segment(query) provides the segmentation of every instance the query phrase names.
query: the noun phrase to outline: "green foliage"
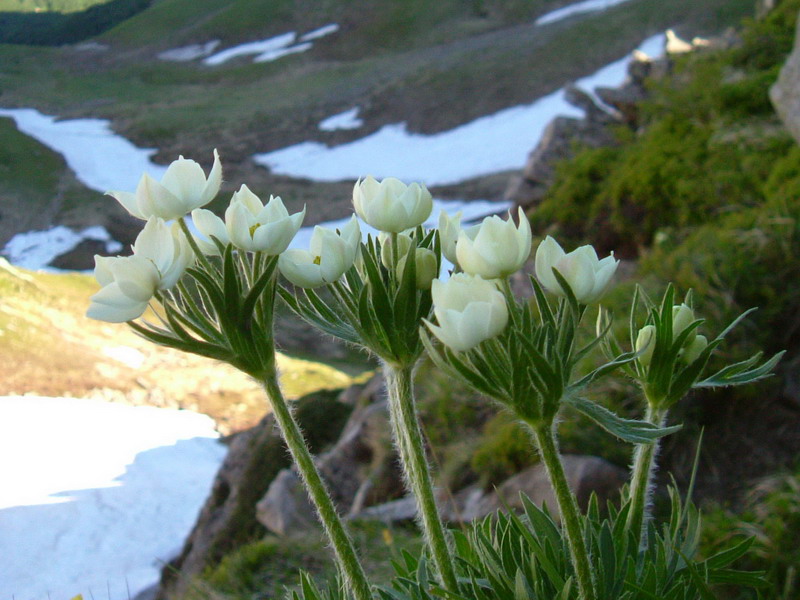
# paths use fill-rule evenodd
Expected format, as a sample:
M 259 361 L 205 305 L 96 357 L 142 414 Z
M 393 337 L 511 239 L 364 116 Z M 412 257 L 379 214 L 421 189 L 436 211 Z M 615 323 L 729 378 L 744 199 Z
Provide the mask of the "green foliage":
M 705 510 L 701 549 L 707 555 L 744 538 L 754 537 L 752 549 L 741 561 L 741 567 L 765 571 L 770 586 L 760 591 L 763 600 L 790 600 L 796 598 L 800 590 L 800 548 L 797 543 L 800 532 L 800 469 L 793 472 L 775 475 L 760 482 L 749 494 L 742 509 L 734 512 L 719 506 Z M 725 599 L 742 599 L 755 597 L 749 591 L 734 587 L 725 590 Z
M 496 485 L 525 468 L 537 462 L 537 456 L 530 433 L 515 419 L 504 410 L 488 421 L 483 434 L 478 442 L 471 459 L 471 467 L 478 474 L 481 484 L 487 487 Z
M 49 5 L 46 11 L 37 10 L 24 12 L 0 12 L 0 43 L 55 46 L 78 42 L 97 35 L 111 28 L 148 7 L 151 0 L 112 0 L 103 3 L 93 2 L 85 2 L 86 7 L 82 10 L 75 9 L 83 4 L 65 2 L 55 6 Z
M 683 228 L 710 222 L 730 212 L 760 205 L 769 191 L 765 183 L 773 177 L 773 171 L 795 145 L 792 139 L 775 123 L 767 92 L 791 47 L 799 1 L 787 0 L 766 20 L 751 24 L 744 30 L 742 46 L 730 50 L 701 53 L 679 59 L 671 75 L 652 84 L 652 97 L 641 106 L 643 126 L 638 134 L 618 129 L 618 147 L 581 150 L 574 160 L 559 164 L 555 183 L 532 216 L 533 226 L 543 229 L 555 222 L 567 238 L 592 240 L 601 249 L 615 249 L 621 256 L 633 256 L 652 243 L 656 233 L 667 228 Z

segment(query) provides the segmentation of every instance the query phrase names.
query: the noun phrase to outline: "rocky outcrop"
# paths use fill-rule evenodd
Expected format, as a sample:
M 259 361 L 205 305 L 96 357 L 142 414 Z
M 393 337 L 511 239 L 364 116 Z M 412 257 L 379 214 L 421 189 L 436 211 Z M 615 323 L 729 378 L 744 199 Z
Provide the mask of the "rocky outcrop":
M 334 447 L 316 459 L 316 464 L 340 512 L 345 515 L 360 512 L 367 506 L 401 496 L 403 492 L 402 474 L 392 443 L 388 412 L 382 381 L 379 377 L 365 388 L 359 396 L 353 399 L 359 406 L 353 413 Z M 284 536 L 302 533 L 317 524 L 315 512 L 307 497 L 299 477 L 293 469 L 285 469 L 276 476 L 257 506 L 257 519 L 268 529 L 276 534 Z
M 520 494 L 524 494 L 539 506 L 547 505 L 551 512 L 558 513 L 554 494 L 543 465 L 537 464 L 511 477 L 494 490 L 486 491 L 476 485 L 470 486 L 452 495 L 440 490 L 438 500 L 443 518 L 451 522 L 467 522 L 482 518 L 498 510 L 508 508 L 520 511 L 523 507 Z M 605 506 L 607 500 L 614 500 L 619 490 L 628 478 L 627 471 L 618 467 L 599 457 L 580 455 L 563 455 L 563 463 L 568 483 L 577 497 L 579 506 L 585 510 L 593 493 L 597 495 L 601 506 Z M 392 522 L 410 520 L 416 517 L 416 504 L 413 498 L 408 497 L 366 509 L 352 517 Z
M 585 113 L 583 118 L 558 117 L 549 123 L 542 135 L 538 144 L 530 154 L 521 174 L 510 180 L 503 198 L 527 209 L 535 207 L 543 198 L 555 179 L 557 163 L 574 156 L 575 147 L 599 147 L 613 145 L 615 141 L 609 124 L 624 124 L 634 128 L 638 122 L 638 112 L 637 103 L 647 96 L 644 80 L 652 74 L 655 62 L 640 53 L 635 55 L 628 68 L 628 81 L 620 89 L 600 88 L 594 97 L 574 86 L 568 86 L 565 90 L 565 99 Z
M 233 436 L 228 454 L 214 482 L 208 499 L 179 556 L 164 566 L 156 598 L 163 600 L 171 596 L 179 596 L 187 590 L 193 579 L 208 567 L 217 564 L 220 559 L 238 546 L 261 536 L 265 532 L 256 518 L 255 506 L 277 475 L 290 464 L 289 455 L 271 415 L 267 415 L 257 427 Z M 310 447 L 316 452 L 335 441 L 353 407 L 338 401 L 336 392 L 320 392 L 297 400 L 295 411 Z
M 796 141 L 800 144 L 800 19 L 799 17 L 795 35 L 794 48 L 781 69 L 778 79 L 769 90 L 770 99 L 779 116 Z

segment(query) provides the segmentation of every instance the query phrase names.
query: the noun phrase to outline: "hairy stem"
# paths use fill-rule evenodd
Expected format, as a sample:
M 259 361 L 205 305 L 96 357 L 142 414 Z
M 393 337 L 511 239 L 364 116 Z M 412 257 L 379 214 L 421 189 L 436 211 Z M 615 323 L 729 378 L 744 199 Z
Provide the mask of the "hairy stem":
M 630 490 L 631 505 L 627 523 L 628 530 L 634 534 L 641 544 L 645 543 L 647 511 L 653 488 L 653 477 L 655 470 L 655 461 L 661 439 L 657 439 L 649 444 L 638 444 L 634 452 Z M 663 427 L 666 420 L 666 411 L 654 409 L 648 405 L 645 420 L 659 427 Z
M 545 424 L 531 425 L 536 441 L 551 484 L 555 493 L 562 525 L 566 533 L 568 544 L 575 570 L 579 593 L 579 597 L 583 600 L 595 600 L 594 577 L 589 560 L 578 508 L 575 497 L 569 488 L 562 462 L 557 447 L 553 425 Z
M 273 413 L 308 492 L 313 502 L 334 550 L 339 570 L 356 600 L 372 600 L 369 583 L 359 561 L 353 544 L 344 527 L 322 479 L 314 463 L 299 427 L 286 402 L 277 381 L 277 376 L 274 372 L 263 378 L 264 387 L 272 405 Z
M 457 584 L 454 565 L 443 524 L 438 512 L 428 464 L 425 454 L 422 435 L 416 413 L 412 377 L 412 367 L 397 367 L 384 363 L 384 367 L 393 431 L 400 453 L 407 482 L 416 499 L 420 513 L 422 529 L 445 588 L 450 592 L 457 593 Z

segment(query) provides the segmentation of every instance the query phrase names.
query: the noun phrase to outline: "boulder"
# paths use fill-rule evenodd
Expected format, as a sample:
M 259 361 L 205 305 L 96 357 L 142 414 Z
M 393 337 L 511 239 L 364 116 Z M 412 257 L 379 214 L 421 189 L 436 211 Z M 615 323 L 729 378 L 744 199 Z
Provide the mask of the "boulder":
M 769 90 L 769 96 L 777 113 L 795 140 L 800 144 L 800 20 L 799 18 L 795 34 L 794 47 L 780 71 L 778 79 Z
M 316 458 L 316 464 L 340 513 L 345 515 L 363 510 L 367 506 L 403 495 L 402 473 L 392 443 L 387 404 L 380 384 L 374 382 L 362 391 L 362 397 L 353 401 L 360 405 L 352 414 L 338 442 L 327 452 Z M 258 521 L 275 534 L 286 536 L 303 533 L 317 524 L 315 512 L 294 469 L 287 468 L 276 477 L 256 507 Z
M 437 492 L 439 506 L 443 519 L 452 522 L 467 522 L 482 518 L 505 507 L 520 511 L 523 507 L 519 494 L 524 494 L 539 506 L 547 505 L 552 513 L 557 513 L 557 506 L 552 488 L 543 465 L 537 464 L 511 477 L 494 490 L 486 491 L 477 485 L 469 486 L 452 495 L 443 490 Z M 579 506 L 583 509 L 587 508 L 591 494 L 596 493 L 602 507 L 608 500 L 613 500 L 628 477 L 627 471 L 599 457 L 580 455 L 563 455 L 563 463 L 568 483 L 577 496 Z M 391 522 L 413 520 L 416 515 L 416 504 L 413 497 L 406 497 L 399 500 L 368 508 L 351 517 Z
M 93 269 L 95 265 L 94 256 L 97 254 L 103 256 L 108 256 L 115 253 L 109 253 L 106 249 L 107 243 L 104 241 L 93 239 L 85 239 L 80 242 L 72 249 L 56 257 L 50 262 L 48 266 L 59 269 L 77 271 L 84 271 Z
M 156 598 L 160 600 L 183 596 L 193 580 L 207 568 L 215 565 L 227 554 L 239 546 L 263 535 L 264 531 L 256 518 L 255 505 L 267 490 L 270 484 L 290 463 L 289 455 L 272 415 L 267 415 L 256 427 L 232 436 L 227 456 L 216 477 L 209 496 L 180 554 L 163 568 Z M 335 441 L 352 409 L 336 399 L 338 393 L 327 391 L 309 395 L 296 402 L 295 414 L 313 451 L 317 451 Z

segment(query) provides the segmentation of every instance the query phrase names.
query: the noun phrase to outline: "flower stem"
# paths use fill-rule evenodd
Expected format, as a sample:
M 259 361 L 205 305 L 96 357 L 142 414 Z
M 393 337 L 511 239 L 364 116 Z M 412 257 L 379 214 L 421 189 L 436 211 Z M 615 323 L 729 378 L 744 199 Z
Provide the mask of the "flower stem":
M 572 560 L 574 565 L 579 592 L 579 597 L 583 600 L 595 600 L 594 579 L 583 534 L 577 502 L 569 487 L 557 447 L 552 424 L 530 424 L 557 500 L 562 524 L 565 530 Z
M 186 237 L 188 242 L 195 254 L 195 255 L 203 264 L 210 273 L 214 272 L 210 263 L 198 246 L 196 241 L 189 229 L 184 218 L 179 218 L 177 220 L 181 229 Z
M 444 527 L 438 512 L 427 460 L 425 454 L 422 435 L 417 417 L 414 398 L 412 374 L 413 367 L 396 367 L 384 362 L 384 368 L 393 430 L 399 449 L 407 481 L 416 499 L 420 512 L 422 529 L 445 588 L 452 593 L 457 592 L 457 581 L 453 562 Z
M 638 444 L 635 450 L 630 491 L 631 505 L 627 522 L 628 531 L 632 532 L 641 544 L 645 544 L 645 525 L 647 517 L 647 509 L 652 492 L 653 482 L 653 476 L 655 469 L 655 460 L 661 439 L 656 440 L 646 444 Z M 659 427 L 663 427 L 666 420 L 666 411 L 652 408 L 648 405 L 645 420 Z
M 272 405 L 273 413 L 308 492 L 315 506 L 335 553 L 339 570 L 356 600 L 372 600 L 370 586 L 359 560 L 352 542 L 344 527 L 305 442 L 299 427 L 286 402 L 277 381 L 277 375 L 273 372 L 263 378 L 264 387 Z

